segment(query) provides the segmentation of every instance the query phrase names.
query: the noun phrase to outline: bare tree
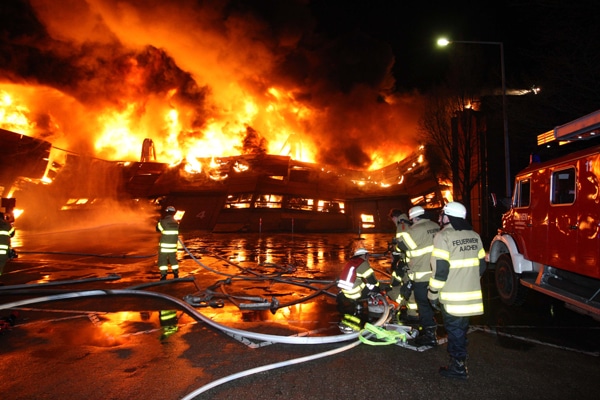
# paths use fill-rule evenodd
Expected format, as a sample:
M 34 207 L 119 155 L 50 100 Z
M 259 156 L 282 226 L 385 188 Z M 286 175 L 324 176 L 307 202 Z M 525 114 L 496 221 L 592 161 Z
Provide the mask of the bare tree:
M 481 145 L 482 135 L 485 130 L 485 125 L 478 112 L 473 110 L 475 100 L 472 96 L 452 94 L 452 91 L 445 87 L 436 89 L 428 95 L 426 108 L 420 123 L 420 129 L 423 140 L 430 152 L 430 156 L 439 160 L 438 178 L 451 180 L 453 188 L 453 196 L 457 201 L 461 201 L 469 211 L 471 207 L 471 194 L 474 187 L 481 181 L 481 169 L 479 164 L 481 157 Z

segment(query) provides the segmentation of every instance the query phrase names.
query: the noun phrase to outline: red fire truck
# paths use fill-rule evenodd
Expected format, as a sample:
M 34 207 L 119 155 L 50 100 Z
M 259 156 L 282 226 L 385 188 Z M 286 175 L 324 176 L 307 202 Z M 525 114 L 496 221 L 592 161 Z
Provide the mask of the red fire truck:
M 539 151 L 532 155 L 530 165 L 517 174 L 510 210 L 503 215 L 501 228 L 490 244 L 488 260 L 495 269 L 495 283 L 502 301 L 510 305 L 522 305 L 530 289 L 541 292 L 565 302 L 568 308 L 600 320 L 600 110 L 592 113 L 538 136 Z

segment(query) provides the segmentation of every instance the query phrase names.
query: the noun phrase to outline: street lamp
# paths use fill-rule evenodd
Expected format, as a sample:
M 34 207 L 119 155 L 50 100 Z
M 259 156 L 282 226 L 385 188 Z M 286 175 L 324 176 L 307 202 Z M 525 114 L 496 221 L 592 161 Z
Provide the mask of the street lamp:
M 444 47 L 450 44 L 456 43 L 461 44 L 471 44 L 494 45 L 498 45 L 500 48 L 501 74 L 502 84 L 502 104 L 503 120 L 504 140 L 505 162 L 505 173 L 506 177 L 505 181 L 506 185 L 506 195 L 509 200 L 512 196 L 511 189 L 510 161 L 509 146 L 508 127 L 507 116 L 506 93 L 505 70 L 503 42 L 477 41 L 451 41 L 441 37 L 437 42 L 438 46 Z

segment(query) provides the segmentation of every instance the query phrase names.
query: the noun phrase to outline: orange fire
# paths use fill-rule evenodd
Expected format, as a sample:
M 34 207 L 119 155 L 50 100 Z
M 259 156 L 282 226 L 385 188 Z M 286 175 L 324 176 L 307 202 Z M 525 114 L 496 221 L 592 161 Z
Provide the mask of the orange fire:
M 44 85 L 35 80 L 0 80 L 0 128 L 44 139 L 61 149 L 109 160 L 139 161 L 142 143 L 147 137 L 154 142 L 157 162 L 175 163 L 187 160 L 261 152 L 288 155 L 297 160 L 327 164 L 353 169 L 376 170 L 406 157 L 416 146 L 417 121 L 421 105 L 417 95 L 392 93 L 391 61 L 379 70 L 383 77 L 373 83 L 358 83 L 342 90 L 329 84 L 319 74 L 319 60 L 306 49 L 299 50 L 301 35 L 274 38 L 260 22 L 242 14 L 230 13 L 216 5 L 201 5 L 191 1 L 175 6 L 165 1 L 142 6 L 130 1 L 115 6 L 111 0 L 71 1 L 67 7 L 60 2 L 38 0 L 31 2 L 37 17 L 47 31 L 43 49 L 54 58 L 69 53 L 61 62 L 68 62 L 74 76 L 54 83 L 47 77 Z M 293 56 L 303 60 L 305 72 L 289 64 Z

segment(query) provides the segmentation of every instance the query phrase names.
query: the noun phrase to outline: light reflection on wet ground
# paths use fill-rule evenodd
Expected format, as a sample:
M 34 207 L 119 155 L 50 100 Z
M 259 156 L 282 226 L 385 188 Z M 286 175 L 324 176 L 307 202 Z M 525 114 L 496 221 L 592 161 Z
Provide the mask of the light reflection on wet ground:
M 161 286 L 159 290 L 181 299 L 188 295 L 199 297 L 210 296 L 197 309 L 218 323 L 242 329 L 321 335 L 336 335 L 338 318 L 334 296 L 337 290 L 328 286 L 336 278 L 358 241 L 374 253 L 385 253 L 391 234 L 332 234 L 281 234 L 277 235 L 253 234 L 200 234 L 186 233 L 182 239 L 190 254 L 180 252 L 182 277 L 194 275 L 195 282 Z M 122 279 L 112 282 L 97 283 L 91 287 L 123 288 L 158 279 L 155 262 L 156 235 L 146 226 L 108 226 L 102 228 L 46 234 L 29 234 L 21 231 L 13 243 L 21 257 L 6 268 L 2 281 L 5 285 L 44 283 L 68 279 L 82 279 L 118 273 Z M 600 353 L 600 323 L 587 316 L 582 316 L 564 308 L 561 303 L 533 291 L 523 307 L 509 307 L 502 304 L 495 292 L 492 273 L 488 272 L 482 279 L 486 300 L 485 315 L 471 319 L 473 326 L 499 335 L 499 342 L 506 347 L 524 348 L 538 342 L 588 353 Z M 99 313 L 93 308 L 80 307 L 91 310 L 77 320 L 79 335 L 69 339 L 102 347 L 116 345 L 129 336 L 145 332 L 162 332 L 157 307 L 137 305 L 136 309 Z M 381 255 L 370 260 L 380 279 L 388 279 L 389 259 Z M 185 331 L 185 325 L 194 323 L 192 318 L 182 315 L 177 324 L 182 328 L 177 334 Z M 309 300 L 303 299 L 320 290 L 324 291 Z M 261 300 L 269 305 L 262 308 Z M 221 308 L 215 300 L 223 302 Z M 79 290 L 79 286 L 67 289 Z M 55 313 L 51 318 L 60 318 Z

